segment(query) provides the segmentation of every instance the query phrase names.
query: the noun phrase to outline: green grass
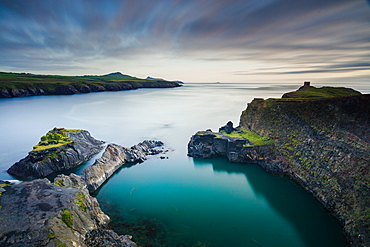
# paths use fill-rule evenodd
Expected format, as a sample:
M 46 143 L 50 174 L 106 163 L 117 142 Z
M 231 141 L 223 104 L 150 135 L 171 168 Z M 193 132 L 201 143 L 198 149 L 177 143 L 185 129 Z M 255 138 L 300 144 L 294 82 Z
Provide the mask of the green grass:
M 65 133 L 65 131 L 73 131 L 75 130 L 58 129 L 54 129 L 50 131 L 45 135 L 43 137 L 42 135 L 41 139 L 38 144 L 33 147 L 33 151 L 39 151 L 48 149 L 62 146 L 73 142 Z
M 135 86 L 142 86 L 140 87 L 159 85 L 162 81 L 157 81 L 141 79 L 133 77 L 126 77 L 104 76 L 69 76 L 47 75 L 39 75 L 20 73 L 12 73 L 0 72 L 0 90 L 5 89 L 21 89 L 40 88 L 47 91 L 55 91 L 61 86 L 73 86 L 77 88 L 80 88 L 84 86 L 106 86 L 114 84 L 129 84 Z
M 63 182 L 61 179 L 56 181 L 55 180 L 54 184 L 60 187 L 64 187 Z
M 83 201 L 85 198 L 84 194 L 83 194 L 80 192 L 79 192 L 76 199 L 78 200 L 74 202 L 76 203 L 75 204 L 79 205 L 80 209 L 85 212 L 87 211 L 87 208 Z
M 222 135 L 217 135 L 217 137 L 227 136 L 233 138 L 235 138 L 241 140 L 248 140 L 253 143 L 253 145 L 249 145 L 247 144 L 244 146 L 253 146 L 268 145 L 273 143 L 273 140 L 272 140 L 265 136 L 261 136 L 252 131 L 248 130 L 244 128 L 240 128 L 240 130 L 234 131 L 229 134 L 225 133 L 227 132 L 222 132 Z
M 73 226 L 73 221 L 72 216 L 70 210 L 66 209 L 65 208 L 62 214 L 62 221 L 70 228 L 74 227 Z
M 297 98 L 323 98 L 338 97 L 347 96 L 360 95 L 361 93 L 350 88 L 340 87 L 326 87 L 318 88 L 311 86 L 310 86 L 308 90 L 299 90 L 294 92 L 295 95 L 296 93 Z

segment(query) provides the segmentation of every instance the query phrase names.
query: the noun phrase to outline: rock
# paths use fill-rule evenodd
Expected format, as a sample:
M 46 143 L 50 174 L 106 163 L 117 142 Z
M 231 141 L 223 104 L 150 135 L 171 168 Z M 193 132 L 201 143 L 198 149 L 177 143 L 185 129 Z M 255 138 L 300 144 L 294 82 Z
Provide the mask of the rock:
M 28 156 L 16 163 L 8 169 L 8 173 L 20 179 L 27 179 L 44 177 L 56 172 L 72 169 L 91 158 L 94 155 L 102 150 L 104 142 L 93 138 L 87 130 L 69 130 L 61 128 L 59 129 L 55 128 L 47 133 L 48 134 L 43 137 L 56 135 L 59 139 L 61 135 L 67 140 L 64 145 L 55 146 L 55 140 L 51 140 L 49 144 L 44 141 L 40 141 L 39 143 L 33 151 L 29 152 Z
M 238 139 L 220 135 L 220 133 L 216 132 L 204 131 L 200 131 L 192 136 L 188 144 L 188 156 L 193 157 L 204 158 L 223 157 L 227 157 L 230 162 L 255 163 L 263 162 L 271 158 L 271 146 L 245 146 L 245 144 L 251 144 L 250 140 L 240 140 Z
M 127 235 L 122 236 L 118 235 L 118 234 L 111 230 L 101 229 L 93 229 L 95 230 L 90 230 L 86 235 L 85 244 L 90 247 L 136 247 L 137 245 L 129 239 L 132 237 Z
M 318 99 L 270 99 L 262 101 L 252 101 L 241 115 L 240 126 L 252 130 L 261 135 L 267 135 L 275 140 L 273 152 L 275 156 L 275 164 L 276 172 L 285 174 L 295 181 L 312 194 L 342 223 L 348 241 L 354 246 L 366 246 L 370 241 L 370 213 L 369 209 L 370 201 L 369 177 L 370 159 L 370 95 L 355 95 L 357 96 L 337 97 Z
M 83 180 L 78 176 L 73 174 L 70 176 L 60 175 L 54 180 L 57 185 L 50 183 L 49 179 L 37 179 L 32 181 L 5 187 L 6 191 L 0 197 L 0 203 L 1 207 L 0 212 L 0 246 L 20 246 L 24 247 L 33 246 L 102 246 L 104 245 L 91 245 L 84 243 L 89 241 L 98 240 L 104 238 L 106 246 L 137 246 L 126 236 L 119 236 L 113 232 L 105 228 L 110 218 L 102 212 L 96 199 L 89 195 Z
M 219 132 L 222 132 L 223 131 L 227 133 L 228 134 L 232 133 L 231 132 L 236 130 L 233 126 L 233 124 L 230 120 L 226 125 L 219 128 Z
M 150 140 L 146 140 L 130 148 L 126 148 L 116 144 L 109 144 L 105 150 L 101 158 L 96 160 L 94 164 L 86 168 L 82 171 L 81 175 L 85 181 L 88 187 L 89 191 L 94 191 L 98 189 L 111 175 L 125 164 L 128 163 L 143 162 L 146 158 L 147 155 L 151 155 L 158 154 L 165 151 L 157 148 L 163 146 L 163 142 Z
M 331 213 L 341 222 L 348 241 L 352 246 L 366 246 L 370 241 L 370 200 L 369 177 L 370 159 L 370 95 L 360 95 L 353 96 L 306 99 L 254 99 L 240 117 L 239 127 L 252 131 L 261 136 L 267 136 L 275 142 L 271 145 L 261 146 L 242 146 L 233 144 L 233 139 L 220 138 L 220 133 L 206 132 L 202 131 L 195 134 L 191 139 L 188 145 L 188 156 L 207 158 L 219 156 L 226 156 L 231 161 L 260 164 L 264 169 L 272 173 L 286 175 L 315 196 L 324 206 Z M 352 90 L 339 88 L 339 91 L 352 93 Z M 312 87 L 307 83 L 302 90 Z

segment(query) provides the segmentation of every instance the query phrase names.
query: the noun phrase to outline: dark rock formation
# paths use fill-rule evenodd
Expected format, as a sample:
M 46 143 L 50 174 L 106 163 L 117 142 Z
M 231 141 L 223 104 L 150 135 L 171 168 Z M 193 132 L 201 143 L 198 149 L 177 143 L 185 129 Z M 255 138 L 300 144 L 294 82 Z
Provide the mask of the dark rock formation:
M 230 161 L 245 162 L 256 162 L 268 171 L 288 176 L 314 195 L 344 226 L 344 232 L 349 242 L 354 246 L 366 246 L 370 241 L 370 178 L 369 174 L 370 162 L 370 95 L 353 96 L 312 99 L 256 99 L 249 103 L 247 108 L 242 114 L 240 120 L 240 127 L 251 130 L 260 135 L 267 136 L 274 140 L 274 144 L 266 146 L 236 147 L 233 152 L 229 147 L 231 139 L 226 141 L 217 137 L 217 133 L 209 132 L 199 132 L 191 138 L 188 147 L 189 156 L 202 157 L 227 156 Z
M 233 124 L 230 120 L 226 125 L 219 128 L 219 132 L 225 131 L 227 134 L 230 134 L 231 132 L 236 130 L 233 126 Z
M 273 156 L 272 147 L 271 145 L 258 146 L 258 145 L 245 146 L 245 144 L 251 144 L 250 140 L 243 140 L 226 136 L 222 136 L 219 132 L 212 132 L 210 130 L 206 131 L 200 131 L 193 135 L 190 140 L 188 144 L 188 156 L 193 157 L 204 158 L 223 157 L 227 157 L 230 162 L 251 163 L 257 163 L 262 164 L 267 160 L 271 161 Z
M 74 168 L 91 158 L 95 154 L 101 151 L 103 147 L 102 145 L 104 142 L 94 139 L 87 130 L 73 130 L 59 129 L 55 128 L 48 133 L 68 136 L 71 141 L 63 145 L 54 147 L 53 143 L 44 148 L 40 145 L 41 148 L 34 149 L 33 151 L 29 152 L 28 156 L 16 163 L 8 169 L 8 173 L 20 179 L 24 179 L 44 177 L 53 173 Z
M 5 187 L 5 190 L 0 197 L 0 218 L 1 222 L 0 227 L 0 246 L 18 246 L 20 247 L 37 246 L 130 246 L 134 247 L 137 245 L 131 241 L 128 236 L 118 236 L 111 231 L 106 230 L 107 223 L 109 222 L 109 217 L 102 212 L 96 199 L 90 196 L 86 188 L 86 183 L 78 176 L 73 174 L 69 176 L 59 175 L 55 180 L 55 184 L 50 183 L 48 179 L 39 179 L 15 185 Z
M 150 140 L 146 140 L 130 148 L 126 148 L 115 144 L 109 144 L 103 154 L 101 158 L 96 160 L 94 164 L 88 167 L 83 170 L 81 175 L 86 182 L 88 187 L 89 191 L 94 191 L 100 187 L 113 173 L 129 161 L 129 163 L 142 162 L 145 160 L 147 155 L 151 155 L 158 154 L 165 150 L 157 148 L 163 146 L 163 142 Z

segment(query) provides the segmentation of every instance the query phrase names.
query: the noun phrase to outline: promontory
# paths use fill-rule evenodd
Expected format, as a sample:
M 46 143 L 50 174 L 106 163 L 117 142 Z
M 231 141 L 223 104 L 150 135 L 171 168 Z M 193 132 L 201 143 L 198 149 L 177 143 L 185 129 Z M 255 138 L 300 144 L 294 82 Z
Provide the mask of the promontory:
M 311 86 L 308 81 L 299 90 L 286 94 L 280 99 L 254 99 L 241 114 L 239 126 L 235 128 L 231 122 L 216 132 L 210 130 L 200 131 L 193 136 L 188 145 L 188 156 L 208 158 L 219 156 L 226 156 L 231 162 L 258 163 L 266 170 L 273 173 L 286 175 L 315 196 L 325 207 L 328 211 L 338 219 L 343 226 L 345 236 L 352 246 L 367 246 L 370 241 L 370 178 L 369 174 L 370 162 L 370 95 L 361 93 L 349 88 L 326 87 L 318 88 Z
M 168 81 L 161 79 L 155 80 L 142 79 L 117 72 L 99 76 L 86 75 L 84 76 L 70 76 L 48 75 L 38 75 L 26 73 L 10 73 L 0 72 L 0 98 L 6 98 L 43 95 L 64 95 L 108 91 L 117 91 L 130 90 L 142 88 L 171 88 L 183 86 L 175 81 Z

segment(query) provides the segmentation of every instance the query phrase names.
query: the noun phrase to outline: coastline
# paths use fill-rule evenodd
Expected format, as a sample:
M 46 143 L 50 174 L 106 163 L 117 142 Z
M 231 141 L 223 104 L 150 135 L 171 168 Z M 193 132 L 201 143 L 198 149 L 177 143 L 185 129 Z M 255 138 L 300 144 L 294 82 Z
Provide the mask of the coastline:
M 0 72 L 0 79 L 3 79 L 0 83 L 0 98 L 8 98 L 47 95 L 69 95 L 73 94 L 97 92 L 112 91 L 118 91 L 133 90 L 143 88 L 169 88 L 180 87 L 183 85 L 177 82 L 161 80 L 153 80 L 141 79 L 133 77 L 128 77 L 123 75 L 119 76 L 115 75 L 95 76 L 63 76 L 41 75 L 9 73 Z
M 337 97 L 321 99 L 290 100 L 286 99 L 254 99 L 243 112 L 240 118 L 239 127 L 253 131 L 262 136 L 267 136 L 274 140 L 274 144 L 248 147 L 243 143 L 239 146 L 236 140 L 224 140 L 218 137 L 220 132 L 202 131 L 193 135 L 188 145 L 188 156 L 207 158 L 221 156 L 227 156 L 230 162 L 256 163 L 270 173 L 287 176 L 313 195 L 343 226 L 343 231 L 348 241 L 351 246 L 365 246 L 369 241 L 368 210 L 367 206 L 369 202 L 366 184 L 368 184 L 368 172 L 370 157 L 369 133 L 370 113 L 370 95 L 357 95 L 359 96 Z

